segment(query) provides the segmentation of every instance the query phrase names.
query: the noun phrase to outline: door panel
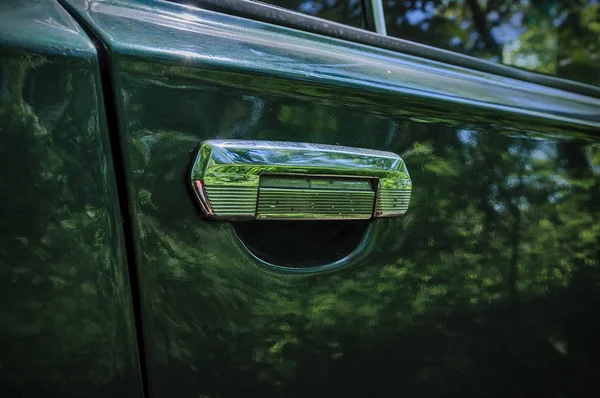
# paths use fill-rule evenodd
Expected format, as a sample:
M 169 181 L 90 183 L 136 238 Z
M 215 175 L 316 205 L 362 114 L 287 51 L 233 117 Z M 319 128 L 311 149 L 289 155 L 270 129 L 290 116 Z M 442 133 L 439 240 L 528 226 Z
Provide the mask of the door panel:
M 127 4 L 112 1 L 91 3 L 86 8 L 71 0 L 70 5 L 108 46 L 133 217 L 150 392 L 153 397 L 231 397 L 250 392 L 270 396 L 380 396 L 400 393 L 415 396 L 587 395 L 598 388 L 595 370 L 600 369 L 597 314 L 600 309 L 599 243 L 600 100 L 588 97 L 206 11 L 162 2 Z M 240 224 L 204 220 L 189 185 L 189 173 L 200 141 L 217 138 L 308 142 L 392 151 L 405 160 L 413 185 L 410 208 L 403 217 L 370 221 L 365 239 L 356 254 L 341 259 L 333 271 L 309 275 L 276 269 L 252 254 L 241 241 Z M 299 242 L 301 251 L 316 251 L 304 228 L 291 226 L 281 234 Z M 253 232 L 269 237 L 270 229 L 263 224 Z
M 125 250 L 107 126 L 96 49 L 80 27 L 56 1 L 19 0 L 0 3 L 0 175 L 0 394 L 4 397 L 98 397 L 115 396 L 140 397 L 142 393 Z

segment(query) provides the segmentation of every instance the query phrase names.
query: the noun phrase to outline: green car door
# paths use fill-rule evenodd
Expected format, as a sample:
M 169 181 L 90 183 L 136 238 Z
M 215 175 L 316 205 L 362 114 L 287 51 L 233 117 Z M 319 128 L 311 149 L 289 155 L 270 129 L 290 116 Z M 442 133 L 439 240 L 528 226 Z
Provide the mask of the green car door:
M 124 235 L 108 132 L 97 53 L 91 40 L 73 18 L 57 2 L 41 0 L 0 1 L 0 396 L 8 398 L 33 397 L 139 397 L 142 393 Z
M 592 396 L 600 391 L 600 324 L 600 91 L 593 79 L 565 80 L 362 31 L 366 18 L 352 16 L 354 28 L 248 1 L 200 1 L 190 4 L 153 0 L 62 0 L 62 4 L 96 46 L 109 132 L 116 138 L 113 147 L 124 231 L 129 240 L 132 298 L 139 333 L 137 339 L 145 393 L 151 397 L 236 397 L 249 394 L 266 397 L 396 396 L 423 397 Z M 334 2 L 307 2 L 299 11 L 333 9 Z M 385 207 L 386 200 L 398 200 L 398 207 Z

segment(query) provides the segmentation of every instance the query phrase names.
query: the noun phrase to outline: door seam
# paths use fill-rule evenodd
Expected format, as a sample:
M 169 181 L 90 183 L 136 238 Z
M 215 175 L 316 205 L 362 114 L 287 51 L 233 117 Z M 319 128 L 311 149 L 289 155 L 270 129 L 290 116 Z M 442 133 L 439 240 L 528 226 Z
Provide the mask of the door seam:
M 118 120 L 117 100 L 112 77 L 114 76 L 110 61 L 110 51 L 98 34 L 63 0 L 56 0 L 75 21 L 92 42 L 97 51 L 97 55 L 100 81 L 101 101 L 104 108 L 110 148 L 110 153 L 114 174 L 119 206 L 121 223 L 125 246 L 127 274 L 129 281 L 133 311 L 138 364 L 143 395 L 146 398 L 150 398 L 146 356 L 146 346 L 143 332 L 141 291 L 140 286 L 140 275 L 136 259 L 133 223 L 133 215 L 127 181 L 125 162 L 125 144 L 121 138 Z

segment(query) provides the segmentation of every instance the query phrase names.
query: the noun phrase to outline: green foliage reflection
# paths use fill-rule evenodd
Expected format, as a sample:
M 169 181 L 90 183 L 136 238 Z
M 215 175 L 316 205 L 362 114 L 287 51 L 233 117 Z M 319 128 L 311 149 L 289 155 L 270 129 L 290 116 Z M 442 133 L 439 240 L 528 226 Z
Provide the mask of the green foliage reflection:
M 254 391 L 265 396 L 371 396 L 393 391 L 414 396 L 496 396 L 517 395 L 576 396 L 598 388 L 594 369 L 600 369 L 597 316 L 600 306 L 599 148 L 582 142 L 538 139 L 525 130 L 517 132 L 486 127 L 466 129 L 440 123 L 419 123 L 368 114 L 327 103 L 241 94 L 233 90 L 190 90 L 177 92 L 195 100 L 158 108 L 143 102 L 147 95 L 130 74 L 123 83 L 138 117 L 148 128 L 127 130 L 142 271 L 152 385 L 156 395 L 202 393 L 208 396 L 238 396 L 244 391 Z M 212 126 L 235 125 L 235 138 L 307 141 L 391 150 L 403 156 L 414 183 L 411 205 L 404 218 L 377 221 L 375 245 L 358 266 L 318 277 L 288 278 L 262 271 L 238 243 L 229 225 L 200 220 L 198 209 L 182 191 L 182 178 L 194 157 L 181 158 L 205 138 L 231 138 L 231 131 L 216 131 Z M 168 87 L 148 86 L 160 98 L 173 94 Z M 159 112 L 184 115 L 174 122 L 152 116 Z M 211 103 L 211 114 L 194 112 L 199 103 Z M 244 117 L 229 110 L 243 108 L 260 110 Z
M 530 0 L 524 1 L 502 0 L 456 0 L 452 1 L 434 0 L 410 0 L 406 1 L 386 0 L 384 4 L 388 34 L 393 36 L 455 51 L 492 61 L 596 85 L 600 84 L 600 5 L 597 0 Z

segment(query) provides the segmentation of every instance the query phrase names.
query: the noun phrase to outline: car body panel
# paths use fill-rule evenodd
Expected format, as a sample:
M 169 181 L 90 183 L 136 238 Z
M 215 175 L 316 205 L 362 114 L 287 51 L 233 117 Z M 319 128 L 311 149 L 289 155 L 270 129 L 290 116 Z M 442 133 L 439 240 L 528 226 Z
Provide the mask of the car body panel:
M 595 369 L 600 368 L 598 343 L 600 211 L 598 128 L 600 120 L 598 99 L 516 80 L 186 6 L 162 2 L 83 1 L 67 0 L 64 5 L 106 44 L 131 208 L 150 396 L 155 397 L 228 397 L 251 393 L 266 396 L 384 396 L 398 393 L 411 396 L 591 395 L 599 389 Z M 403 157 L 414 185 L 409 210 L 402 218 L 374 220 L 360 249 L 323 273 L 311 275 L 276 270 L 250 253 L 238 238 L 231 223 L 205 221 L 189 187 L 189 174 L 199 142 L 216 138 L 309 142 L 391 151 Z
M 307 15 L 261 2 L 245 0 L 169 0 L 187 5 L 193 5 L 205 10 L 210 10 L 276 25 L 289 27 L 301 31 L 306 31 L 351 42 L 360 43 L 379 48 L 387 49 L 400 53 L 437 61 L 447 65 L 461 66 L 468 69 L 481 71 L 497 75 L 521 80 L 566 90 L 596 97 L 600 97 L 600 88 L 587 84 L 525 70 L 484 60 L 409 40 L 405 37 L 401 38 L 382 35 L 367 30 L 354 28 L 337 22 L 327 21 Z M 419 28 L 428 29 L 427 21 L 421 21 Z M 423 3 L 414 2 L 415 8 L 421 7 Z M 436 10 L 427 5 L 428 12 Z M 411 1 L 407 1 L 403 6 L 410 6 Z M 533 19 L 527 22 L 535 24 Z M 487 10 L 493 15 L 493 10 Z M 303 3 L 309 5 L 314 3 Z
M 49 1 L 28 1 L 4 1 L 0 7 L 0 165 L 0 331 L 0 389 L 3 397 L 72 397 L 141 396 L 131 294 L 126 264 L 124 241 L 104 109 L 96 49 L 82 29 L 57 2 Z
M 277 95 L 288 93 L 289 86 L 303 82 L 305 97 L 317 96 L 335 99 L 354 106 L 404 117 L 416 117 L 433 120 L 440 114 L 442 121 L 453 120 L 465 125 L 463 111 L 484 118 L 489 115 L 503 115 L 505 125 L 525 118 L 527 127 L 543 129 L 552 121 L 565 122 L 573 126 L 600 127 L 599 99 L 531 83 L 381 49 L 227 15 L 166 2 L 88 1 L 68 0 L 71 5 L 85 11 L 81 14 L 108 45 L 113 68 L 123 68 L 130 73 L 147 73 L 157 78 L 172 76 L 172 67 L 186 68 L 190 81 L 223 81 L 230 87 Z M 531 116 L 539 117 L 538 123 L 531 123 Z M 119 85 L 120 74 L 113 77 Z M 240 75 L 250 79 L 240 81 Z M 422 115 L 426 106 L 427 116 Z

